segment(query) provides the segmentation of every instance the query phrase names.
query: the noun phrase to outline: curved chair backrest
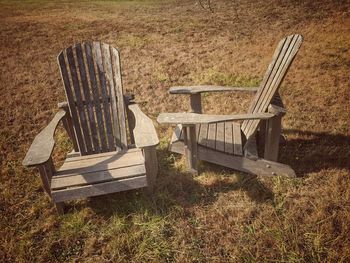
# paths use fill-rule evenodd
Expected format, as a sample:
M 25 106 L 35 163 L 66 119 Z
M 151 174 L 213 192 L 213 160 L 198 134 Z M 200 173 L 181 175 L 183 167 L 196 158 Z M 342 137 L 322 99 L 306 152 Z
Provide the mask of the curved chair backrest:
M 291 35 L 281 40 L 278 45 L 273 56 L 272 62 L 270 64 L 264 76 L 263 80 L 251 105 L 247 113 L 261 113 L 266 112 L 273 98 L 277 92 L 279 87 L 285 76 L 291 64 L 301 45 L 303 38 L 301 35 L 295 34 L 296 35 Z M 242 123 L 242 130 L 247 139 L 254 135 L 258 127 L 260 120 L 247 120 Z
M 126 124 L 125 109 L 122 84 L 120 59 L 118 50 L 108 44 L 98 42 L 86 43 L 78 43 L 61 51 L 58 57 L 58 61 L 72 119 L 77 142 L 81 155 L 85 155 L 97 153 L 113 151 L 127 148 Z

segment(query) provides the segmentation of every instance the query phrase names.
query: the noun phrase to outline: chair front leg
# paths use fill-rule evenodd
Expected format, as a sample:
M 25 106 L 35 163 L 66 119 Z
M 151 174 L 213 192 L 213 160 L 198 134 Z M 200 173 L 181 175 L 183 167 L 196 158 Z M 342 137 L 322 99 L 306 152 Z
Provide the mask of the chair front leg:
M 45 191 L 48 195 L 54 204 L 58 214 L 63 214 L 63 210 L 64 208 L 63 203 L 57 203 L 53 202 L 51 192 L 51 184 L 52 176 L 53 178 L 55 172 L 55 168 L 51 156 L 48 161 L 45 163 L 37 166 L 37 167 L 39 171 L 41 180 Z
M 191 125 L 189 126 L 185 126 L 183 127 L 184 137 L 184 150 L 189 170 L 189 171 L 195 175 L 198 175 L 198 157 L 197 144 L 196 131 L 196 127 L 195 125 Z
M 158 164 L 156 150 L 156 146 L 148 146 L 150 147 L 145 147 L 143 148 L 143 152 L 145 160 L 146 175 L 147 179 L 148 189 L 149 192 L 153 192 L 155 183 L 156 181 L 158 170 Z
M 266 122 L 265 146 L 264 153 L 264 158 L 267 160 L 276 161 L 278 160 L 279 146 L 281 130 L 281 125 L 282 117 L 281 115 L 277 115 L 270 119 Z

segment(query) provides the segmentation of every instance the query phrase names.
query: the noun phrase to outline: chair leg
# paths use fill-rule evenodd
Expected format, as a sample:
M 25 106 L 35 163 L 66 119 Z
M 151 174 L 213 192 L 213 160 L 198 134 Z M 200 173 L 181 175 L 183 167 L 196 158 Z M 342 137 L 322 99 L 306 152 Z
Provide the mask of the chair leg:
M 145 160 L 146 173 L 148 188 L 148 192 L 152 193 L 154 189 L 154 186 L 156 181 L 158 170 L 158 163 L 157 159 L 156 148 L 155 146 L 150 146 L 152 147 L 146 147 L 143 149 Z
M 267 121 L 267 125 L 264 155 L 264 159 L 273 161 L 277 161 L 278 159 L 279 145 L 281 130 L 281 116 L 276 116 Z
M 198 166 L 197 147 L 196 132 L 196 128 L 194 125 L 190 125 L 192 126 L 184 127 L 184 139 L 185 147 L 184 145 L 185 154 L 188 165 L 189 170 L 192 174 L 197 175 L 198 175 Z

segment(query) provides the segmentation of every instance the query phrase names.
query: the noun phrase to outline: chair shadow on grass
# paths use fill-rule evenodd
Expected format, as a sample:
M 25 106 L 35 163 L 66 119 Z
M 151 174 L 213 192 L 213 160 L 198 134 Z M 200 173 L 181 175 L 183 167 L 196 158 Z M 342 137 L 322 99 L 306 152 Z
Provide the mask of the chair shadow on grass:
M 166 149 L 161 148 L 157 151 L 159 163 L 159 172 L 157 180 L 157 184 L 154 194 L 148 195 L 146 191 L 135 190 L 95 197 L 89 199 L 86 205 L 93 209 L 96 213 L 108 218 L 116 214 L 121 215 L 128 215 L 134 213 L 148 211 L 153 214 L 161 214 L 166 215 L 173 206 L 189 207 L 195 205 L 208 205 L 216 201 L 219 193 L 224 193 L 232 191 L 244 191 L 252 201 L 259 203 L 269 202 L 274 199 L 274 193 L 256 176 L 238 172 L 234 170 L 205 162 L 201 162 L 201 172 L 218 174 L 218 179 L 211 182 L 208 186 L 203 184 L 184 169 L 176 167 L 174 163 L 180 160 L 182 156 L 170 152 Z M 290 165 L 296 172 L 298 177 L 303 177 L 310 173 L 318 172 L 324 169 L 350 169 L 350 161 L 349 157 L 350 149 L 350 137 L 344 135 L 320 133 L 296 130 L 284 130 L 283 134 L 287 136 L 287 141 L 280 149 L 280 162 Z M 226 180 L 232 175 L 236 176 L 236 180 Z M 289 140 L 288 137 L 294 138 Z

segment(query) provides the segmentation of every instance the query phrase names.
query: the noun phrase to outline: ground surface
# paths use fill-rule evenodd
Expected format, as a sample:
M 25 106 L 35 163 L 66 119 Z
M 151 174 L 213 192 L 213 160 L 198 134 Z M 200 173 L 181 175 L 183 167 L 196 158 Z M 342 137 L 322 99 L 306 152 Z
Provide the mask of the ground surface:
M 214 14 L 203 10 L 194 1 L 154 1 L 103 1 L 74 3 L 46 1 L 0 1 L 0 74 L 1 78 L 0 123 L 1 174 L 0 191 L 0 262 L 19 262 L 76 261 L 98 262 L 111 261 L 140 262 L 150 261 L 171 262 L 272 262 L 350 262 L 350 177 L 349 173 L 350 137 L 350 1 L 295 1 L 257 0 L 213 1 Z M 258 178 L 202 163 L 202 175 L 193 179 L 185 170 L 184 160 L 166 151 L 166 145 L 171 133 L 169 127 L 156 126 L 162 140 L 158 152 L 160 171 L 155 195 L 151 198 L 139 191 L 111 195 L 68 204 L 65 216 L 57 216 L 43 192 L 36 171 L 23 168 L 21 162 L 33 138 L 53 116 L 58 103 L 65 98 L 55 58 L 61 49 L 81 40 L 102 40 L 121 49 L 125 89 L 134 93 L 143 110 L 153 118 L 163 111 L 186 111 L 188 104 L 187 97 L 171 96 L 166 92 L 171 85 L 201 84 L 244 85 L 253 86 L 259 83 L 279 39 L 291 33 L 300 33 L 306 39 L 281 89 L 288 111 L 284 121 L 284 132 L 288 143 L 281 151 L 281 161 L 290 165 L 296 170 L 299 178 L 291 180 L 280 178 Z M 244 112 L 251 98 L 243 94 L 205 95 L 205 111 L 215 113 Z M 63 131 L 59 130 L 56 136 L 60 150 L 55 152 L 55 161 L 60 163 L 71 146 Z

